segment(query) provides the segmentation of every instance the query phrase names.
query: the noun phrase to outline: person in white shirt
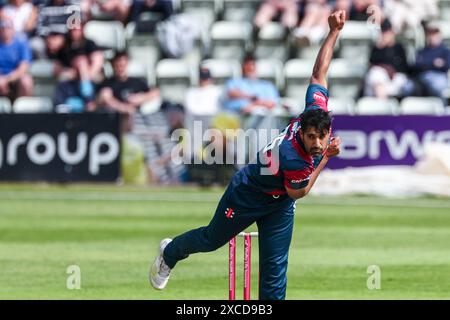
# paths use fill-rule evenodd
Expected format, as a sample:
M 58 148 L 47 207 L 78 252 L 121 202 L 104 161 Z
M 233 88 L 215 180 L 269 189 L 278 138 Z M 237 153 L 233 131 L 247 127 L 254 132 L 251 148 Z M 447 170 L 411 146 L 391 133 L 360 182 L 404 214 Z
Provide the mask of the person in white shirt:
M 8 4 L 4 6 L 2 10 L 2 14 L 11 19 L 14 23 L 14 27 L 16 34 L 20 36 L 24 36 L 28 37 L 28 34 L 32 32 L 35 29 L 37 21 L 37 10 L 30 1 L 26 0 L 10 0 Z
M 220 101 L 222 93 L 222 89 L 218 86 L 214 84 L 214 81 L 211 75 L 209 70 L 205 68 L 201 68 L 199 74 L 200 81 L 198 87 L 192 87 L 188 89 L 185 98 L 185 105 L 186 111 L 193 115 L 199 115 L 204 116 L 211 115 L 215 115 L 219 112 L 220 108 Z

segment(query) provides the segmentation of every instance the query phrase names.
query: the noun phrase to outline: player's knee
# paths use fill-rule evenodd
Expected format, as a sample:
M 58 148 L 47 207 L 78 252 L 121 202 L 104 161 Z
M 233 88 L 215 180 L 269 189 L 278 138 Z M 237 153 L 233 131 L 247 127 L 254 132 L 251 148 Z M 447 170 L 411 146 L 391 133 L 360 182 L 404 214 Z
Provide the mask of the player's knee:
M 18 97 L 23 96 L 32 96 L 33 94 L 33 82 L 32 77 L 28 74 L 24 74 L 15 82 L 13 87 L 15 90 L 14 94 Z
M 19 88 L 27 92 L 32 92 L 34 84 L 32 77 L 28 74 L 25 74 L 19 79 L 17 83 Z

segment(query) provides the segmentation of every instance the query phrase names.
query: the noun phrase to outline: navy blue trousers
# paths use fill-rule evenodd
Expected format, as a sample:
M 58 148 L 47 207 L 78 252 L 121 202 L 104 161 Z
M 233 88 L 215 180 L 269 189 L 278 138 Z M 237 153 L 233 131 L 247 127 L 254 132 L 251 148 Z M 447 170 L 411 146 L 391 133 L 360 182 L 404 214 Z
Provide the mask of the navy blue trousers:
M 294 218 L 295 202 L 286 195 L 277 198 L 263 193 L 250 190 L 245 186 L 235 185 L 231 182 L 221 199 L 210 223 L 206 226 L 191 230 L 176 237 L 167 246 L 164 252 L 164 260 L 170 268 L 174 268 L 177 262 L 186 258 L 191 254 L 199 252 L 208 252 L 216 250 L 226 244 L 232 238 L 252 224 L 256 222 L 259 234 L 258 238 L 259 246 L 259 270 L 260 276 L 259 299 L 270 300 L 278 300 L 285 299 L 287 280 L 288 254 L 292 236 Z

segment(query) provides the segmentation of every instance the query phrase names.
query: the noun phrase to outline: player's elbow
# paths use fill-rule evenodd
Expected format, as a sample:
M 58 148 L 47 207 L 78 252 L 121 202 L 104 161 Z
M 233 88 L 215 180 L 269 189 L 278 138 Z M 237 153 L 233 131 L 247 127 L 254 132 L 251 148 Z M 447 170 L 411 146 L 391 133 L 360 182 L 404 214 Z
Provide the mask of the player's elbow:
M 318 72 L 314 72 L 310 79 L 310 82 L 313 83 L 318 83 L 319 81 L 319 77 L 317 73 Z

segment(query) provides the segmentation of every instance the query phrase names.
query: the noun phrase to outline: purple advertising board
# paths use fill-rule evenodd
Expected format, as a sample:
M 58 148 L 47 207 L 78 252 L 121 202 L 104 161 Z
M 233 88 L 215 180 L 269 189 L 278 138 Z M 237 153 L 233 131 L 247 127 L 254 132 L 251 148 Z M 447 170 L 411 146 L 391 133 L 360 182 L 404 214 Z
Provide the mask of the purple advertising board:
M 334 136 L 340 136 L 342 140 L 341 153 L 338 157 L 329 162 L 327 166 L 334 169 L 350 167 L 361 167 L 385 165 L 413 165 L 424 156 L 424 146 L 430 142 L 438 142 L 450 144 L 450 116 L 427 116 L 423 115 L 399 116 L 341 116 L 335 115 L 333 123 Z

